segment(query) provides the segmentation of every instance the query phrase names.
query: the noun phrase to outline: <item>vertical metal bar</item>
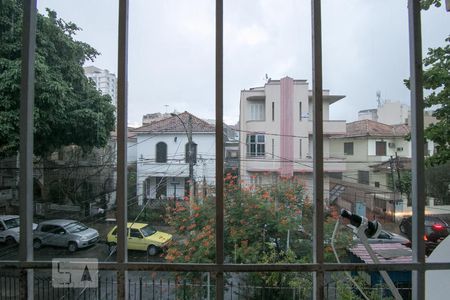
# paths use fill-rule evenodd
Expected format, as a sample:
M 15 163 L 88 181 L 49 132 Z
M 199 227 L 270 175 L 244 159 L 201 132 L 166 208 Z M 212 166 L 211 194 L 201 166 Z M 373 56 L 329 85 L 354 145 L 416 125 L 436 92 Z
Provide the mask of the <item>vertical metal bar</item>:
M 117 219 L 117 230 L 118 234 L 117 249 L 117 263 L 127 263 L 128 259 L 127 254 L 127 161 L 127 84 L 128 74 L 127 70 L 128 52 L 128 26 L 129 0 L 119 0 L 118 57 L 118 80 L 117 121 L 117 209 L 116 213 Z M 122 267 L 117 273 L 117 299 L 126 299 L 128 287 L 127 282 L 127 271 Z
M 323 264 L 324 259 L 323 252 L 323 184 L 323 104 L 322 71 L 322 55 L 321 32 L 321 0 L 312 0 L 311 6 L 312 10 L 312 68 L 313 102 L 313 175 L 314 226 L 313 247 L 313 259 L 314 263 Z M 314 299 L 324 299 L 324 271 L 316 271 L 313 279 L 314 291 Z
M 141 300 L 143 299 L 142 294 L 142 289 L 143 285 L 142 278 L 141 276 L 139 279 L 139 299 Z M 154 286 L 153 284 L 153 288 L 154 290 Z
M 101 282 L 102 278 L 99 276 L 98 280 L 97 295 L 97 300 L 100 300 L 101 298 L 101 286 L 102 286 Z
M 215 49 L 216 53 L 215 58 L 215 91 L 216 127 L 216 196 L 216 263 L 219 265 L 223 265 L 224 261 L 224 243 L 223 245 L 224 221 L 223 213 L 224 209 L 223 196 L 224 191 L 223 184 L 223 177 L 224 173 L 223 168 L 224 155 L 223 130 L 223 0 L 216 0 L 216 34 Z M 216 275 L 216 299 L 221 300 L 224 296 L 224 281 L 223 272 L 218 272 Z
M 412 272 L 412 299 L 425 299 L 425 272 L 423 267 L 425 263 L 425 245 L 423 240 L 425 219 L 424 218 L 425 201 L 424 182 L 424 134 L 423 111 L 424 107 L 423 100 L 422 69 L 421 25 L 420 10 L 420 0 L 408 0 L 409 30 L 410 73 L 411 109 L 411 131 L 412 153 L 412 208 L 413 214 L 412 221 L 412 239 L 413 261 L 422 264 L 420 269 Z
M 28 0 L 23 2 L 23 7 L 24 11 L 23 15 L 22 54 L 21 84 L 20 107 L 20 171 L 19 184 L 20 224 L 20 231 L 19 260 L 24 262 L 33 260 L 32 234 L 33 212 L 33 126 L 34 89 L 35 75 L 34 69 L 36 41 L 36 21 L 37 13 L 36 0 Z M 24 270 L 20 272 L 20 299 L 33 299 L 33 270 Z

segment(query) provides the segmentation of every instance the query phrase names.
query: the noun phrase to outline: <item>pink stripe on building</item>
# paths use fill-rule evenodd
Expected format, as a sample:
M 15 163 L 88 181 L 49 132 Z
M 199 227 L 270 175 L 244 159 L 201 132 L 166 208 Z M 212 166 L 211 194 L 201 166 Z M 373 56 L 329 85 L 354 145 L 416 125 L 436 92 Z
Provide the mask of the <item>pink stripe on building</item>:
M 280 151 L 280 155 L 281 159 L 280 168 L 280 175 L 283 176 L 292 177 L 293 175 L 293 128 L 293 101 L 294 83 L 293 78 L 285 77 L 280 80 Z

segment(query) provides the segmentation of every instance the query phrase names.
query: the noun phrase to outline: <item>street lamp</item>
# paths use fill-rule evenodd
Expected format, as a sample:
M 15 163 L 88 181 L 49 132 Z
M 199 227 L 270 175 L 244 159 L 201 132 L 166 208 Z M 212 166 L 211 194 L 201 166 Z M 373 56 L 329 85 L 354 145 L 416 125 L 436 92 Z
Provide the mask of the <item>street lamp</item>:
M 189 193 L 190 211 L 192 215 L 192 211 L 194 202 L 194 174 L 193 164 L 194 166 L 192 143 L 192 115 L 189 114 L 188 121 L 188 128 L 178 114 L 174 113 L 171 113 L 170 115 L 178 118 L 182 124 L 185 130 L 188 140 L 188 154 L 187 158 L 189 165 Z

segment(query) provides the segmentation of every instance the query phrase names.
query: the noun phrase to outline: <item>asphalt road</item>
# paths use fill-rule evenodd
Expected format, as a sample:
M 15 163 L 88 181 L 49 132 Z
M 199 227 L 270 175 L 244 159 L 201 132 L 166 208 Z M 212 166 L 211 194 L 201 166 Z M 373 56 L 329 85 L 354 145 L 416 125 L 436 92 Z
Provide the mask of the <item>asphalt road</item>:
M 98 242 L 98 243 L 88 248 L 80 249 L 72 254 L 65 248 L 45 246 L 40 249 L 34 249 L 34 259 L 48 261 L 54 258 L 97 258 L 99 262 L 106 261 L 113 261 L 117 258 L 115 254 L 110 255 L 107 244 L 103 242 Z M 130 251 L 128 251 L 128 261 L 149 262 L 165 262 L 164 254 L 160 253 L 154 256 L 148 256 L 146 251 Z M 12 246 L 0 243 L 0 260 L 18 260 L 18 245 L 12 245 Z

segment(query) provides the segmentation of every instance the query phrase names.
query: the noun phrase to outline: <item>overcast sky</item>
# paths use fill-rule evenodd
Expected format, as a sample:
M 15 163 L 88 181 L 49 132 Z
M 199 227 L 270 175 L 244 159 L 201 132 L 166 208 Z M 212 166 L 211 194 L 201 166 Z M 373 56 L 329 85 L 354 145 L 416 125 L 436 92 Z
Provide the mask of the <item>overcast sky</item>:
M 129 71 L 129 124 L 140 124 L 143 114 L 176 110 L 180 112 L 186 110 L 202 118 L 214 119 L 215 75 L 215 0 L 130 0 Z M 323 35 L 323 64 L 324 88 L 347 97 L 331 106 L 329 118 L 351 121 L 356 120 L 358 110 L 376 107 L 376 91 L 380 90 L 382 99 L 409 103 L 409 91 L 403 86 L 403 79 L 409 77 L 408 29 L 406 0 L 323 0 L 322 5 Z M 233 125 L 238 120 L 240 90 L 264 85 L 266 73 L 273 80 L 288 76 L 298 79 L 307 79 L 311 84 L 311 35 L 310 0 L 224 0 L 224 121 Z M 45 6 L 55 10 L 64 20 L 73 22 L 83 29 L 76 38 L 90 44 L 101 53 L 94 63 L 86 63 L 117 73 L 117 40 L 118 0 L 76 0 L 71 1 L 51 0 L 38 1 L 38 8 L 42 13 Z M 444 8 L 434 8 L 422 14 L 423 49 L 443 45 L 445 37 L 449 35 L 450 15 Z

